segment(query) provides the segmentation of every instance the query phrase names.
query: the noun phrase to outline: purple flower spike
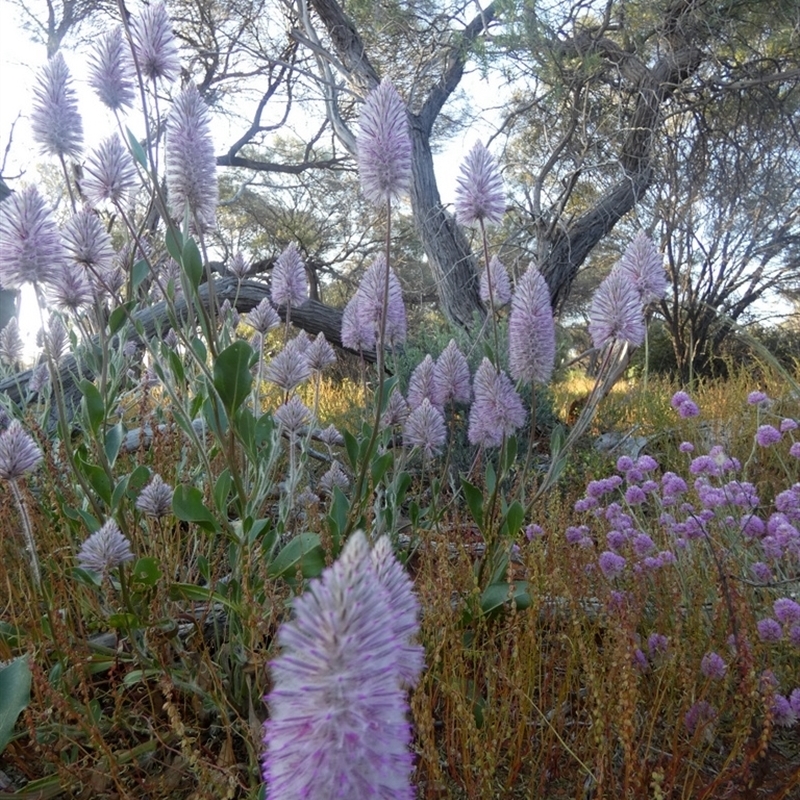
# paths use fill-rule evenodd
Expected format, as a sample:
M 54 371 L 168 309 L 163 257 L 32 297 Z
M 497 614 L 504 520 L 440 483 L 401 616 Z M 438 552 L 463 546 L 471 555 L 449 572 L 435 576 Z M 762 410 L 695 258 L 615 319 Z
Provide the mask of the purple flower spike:
M 488 359 L 484 358 L 475 375 L 473 386 L 474 400 L 470 411 L 468 437 L 471 444 L 487 447 L 501 446 L 504 437 L 511 435 L 525 423 L 526 413 L 521 400 L 507 375 L 497 370 Z
M 502 179 L 493 157 L 481 142 L 477 142 L 466 158 L 461 167 L 461 173 L 457 180 L 455 203 L 456 221 L 467 226 L 476 226 L 482 221 L 488 224 L 499 224 L 505 211 L 505 199 Z
M 181 223 L 188 211 L 190 220 L 202 233 L 214 226 L 218 194 L 215 153 L 210 131 L 210 121 L 207 107 L 194 84 L 190 84 L 176 99 L 167 121 L 166 168 L 166 180 L 170 209 L 174 219 Z
M 288 393 L 311 377 L 311 370 L 307 360 L 303 354 L 297 352 L 295 348 L 285 348 L 275 356 L 267 367 L 264 376 L 265 380 L 275 384 Z
M 387 402 L 386 408 L 381 418 L 381 424 L 386 427 L 390 427 L 402 426 L 405 422 L 410 412 L 409 406 L 399 390 L 395 388 L 389 398 Z
M 358 352 L 374 349 L 377 339 L 373 323 L 365 320 L 359 312 L 359 307 L 361 300 L 361 295 L 357 292 L 350 300 L 345 307 L 342 318 L 341 338 L 343 346 Z
M 93 301 L 93 288 L 87 277 L 85 268 L 78 263 L 68 263 L 61 267 L 56 275 L 48 292 L 49 297 L 58 309 L 71 312 L 75 314 L 91 305 Z
M 43 68 L 34 91 L 33 109 L 31 115 L 31 122 L 33 137 L 40 146 L 42 153 L 59 157 L 77 158 L 81 154 L 83 139 L 82 121 L 78 109 L 77 96 L 71 84 L 71 77 L 61 51 L 51 57 Z
M 122 33 L 122 27 L 116 27 L 104 35 L 100 40 L 94 52 L 90 55 L 88 81 L 102 102 L 113 111 L 117 111 L 132 107 L 134 100 L 134 78 L 131 68 L 130 57 Z
M 144 77 L 153 81 L 160 80 L 170 83 L 176 80 L 180 73 L 180 63 L 177 45 L 164 2 L 143 7 L 139 16 L 132 19 L 131 30 L 135 62 Z
M 148 484 L 141 492 L 135 504 L 137 509 L 147 516 L 159 519 L 171 513 L 172 507 L 173 489 L 163 481 L 159 474 L 154 474 Z
M 497 257 L 493 255 L 488 267 L 481 273 L 480 284 L 480 298 L 488 306 L 493 299 L 496 310 L 503 307 L 511 300 L 512 294 L 510 281 L 507 270 Z
M 359 324 L 365 327 L 372 326 L 376 341 L 381 329 L 381 319 L 384 313 L 384 295 L 387 265 L 384 255 L 379 255 L 365 273 L 358 290 L 359 298 L 356 307 L 360 320 Z M 401 344 L 405 341 L 407 329 L 406 314 L 400 284 L 393 270 L 389 266 L 388 302 L 386 308 L 385 341 L 391 345 Z
M 472 396 L 471 377 L 467 360 L 452 338 L 436 361 L 434 372 L 434 387 L 436 398 L 435 406 L 443 408 L 449 403 L 469 404 Z
M 782 437 L 781 432 L 771 425 L 761 425 L 756 432 L 756 440 L 759 445 L 763 447 L 768 447 L 780 441 Z
M 66 253 L 59 231 L 48 207 L 35 186 L 31 185 L 18 192 L 14 192 L 0 206 L 0 286 L 7 289 L 15 289 L 26 283 L 51 283 L 59 269 L 66 261 Z
M 349 486 L 351 482 L 338 461 L 333 461 L 330 468 L 321 476 L 318 485 L 318 490 L 321 494 L 332 495 L 335 487 L 339 487 L 344 492 Z
M 605 577 L 610 580 L 619 577 L 622 573 L 626 564 L 626 559 L 611 551 L 605 551 L 598 557 L 598 564 Z
M 110 237 L 97 214 L 88 209 L 84 209 L 71 217 L 65 225 L 63 234 L 66 248 L 71 258 L 76 262 L 86 267 L 102 271 L 111 268 L 115 254 Z
M 297 395 L 293 395 L 288 401 L 276 409 L 273 416 L 278 425 L 292 435 L 299 433 L 304 427 L 308 425 L 311 419 L 311 412 L 303 403 Z
M 263 298 L 256 307 L 249 312 L 245 318 L 245 322 L 256 330 L 260 334 L 265 334 L 270 330 L 280 325 L 280 319 L 277 313 L 267 298 Z
M 42 460 L 42 454 L 40 449 L 33 439 L 22 427 L 18 420 L 13 420 L 7 429 L 0 436 L 0 478 L 9 481 L 16 481 L 35 469 Z
M 429 353 L 414 369 L 410 378 L 407 399 L 409 407 L 413 410 L 419 407 L 424 399 L 428 399 L 432 405 L 441 409 L 437 401 L 437 393 L 435 383 L 435 364 Z
M 624 274 L 634 285 L 640 297 L 641 305 L 646 306 L 651 303 L 660 301 L 665 295 L 667 287 L 667 279 L 663 264 L 663 259 L 656 248 L 653 241 L 641 230 L 631 242 L 615 268 Z
M 328 367 L 336 363 L 336 355 L 333 348 L 325 337 L 324 333 L 320 332 L 306 350 L 305 355 L 312 372 L 317 373 L 321 373 Z
M 296 307 L 302 305 L 307 298 L 307 280 L 305 268 L 297 246 L 292 242 L 281 254 L 277 260 L 271 278 L 271 295 L 273 302 L 276 306 Z
M 357 141 L 357 152 L 359 175 L 364 196 L 375 205 L 382 205 L 406 195 L 411 183 L 412 147 L 405 105 L 390 80 L 384 79 L 366 98 L 360 117 L 360 130 Z
M 711 651 L 703 656 L 700 667 L 702 673 L 707 677 L 713 680 L 719 680 L 723 678 L 727 670 L 727 666 L 723 658 L 715 652 Z
M 421 450 L 425 458 L 429 459 L 437 455 L 442 451 L 446 438 L 446 429 L 444 419 L 440 411 L 425 397 L 418 406 L 410 412 L 403 426 L 403 440 L 405 445 L 410 448 L 416 447 Z
M 114 204 L 123 204 L 137 186 L 137 173 L 131 156 L 117 137 L 109 137 L 92 153 L 84 167 L 84 176 L 80 184 L 84 194 L 91 204 L 98 205 L 105 201 L 109 201 Z
M 79 567 L 105 575 L 113 569 L 134 558 L 130 542 L 121 532 L 115 521 L 109 520 L 97 531 L 90 536 L 83 544 L 77 556 Z
M 596 348 L 600 349 L 610 342 L 625 342 L 636 348 L 644 342 L 645 327 L 640 296 L 633 282 L 620 271 L 613 270 L 599 286 L 593 297 L 590 308 L 589 332 Z
M 267 785 L 267 800 L 307 797 L 384 798 L 411 800 L 415 794 L 410 781 L 413 763 L 409 747 L 411 734 L 405 693 L 401 685 L 406 673 L 417 672 L 418 664 L 410 664 L 406 629 L 415 611 L 406 601 L 408 589 L 385 563 L 390 554 L 384 552 L 381 577 L 377 572 L 365 535 L 359 531 L 349 538 L 339 559 L 294 600 L 294 618 L 280 627 L 277 638 L 282 652 L 270 665 L 274 688 L 266 698 L 270 714 L 264 726 L 263 776 Z
M 513 298 L 509 324 L 509 366 L 511 374 L 516 380 L 543 385 L 548 383 L 552 375 L 555 361 L 555 330 L 548 286 L 537 268 L 532 264 L 519 281 Z
M 227 270 L 239 280 L 242 280 L 249 274 L 250 268 L 249 264 L 245 261 L 244 256 L 241 252 L 237 252 L 235 256 L 232 258 Z
M 24 350 L 24 344 L 20 335 L 18 323 L 16 317 L 12 317 L 0 332 L 0 362 L 10 366 L 15 366 L 21 361 Z

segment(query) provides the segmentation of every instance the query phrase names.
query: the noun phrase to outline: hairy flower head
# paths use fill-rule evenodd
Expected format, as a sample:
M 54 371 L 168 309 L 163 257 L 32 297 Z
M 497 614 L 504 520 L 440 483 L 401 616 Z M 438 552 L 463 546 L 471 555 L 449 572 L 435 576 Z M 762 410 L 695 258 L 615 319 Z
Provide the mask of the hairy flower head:
M 40 449 L 33 439 L 22 427 L 18 420 L 13 420 L 8 428 L 0 434 L 0 478 L 10 481 L 14 481 L 19 479 L 36 468 L 42 459 L 42 454 Z
M 105 575 L 113 569 L 134 558 L 130 542 L 121 532 L 117 524 L 112 520 L 108 520 L 102 527 L 85 540 L 79 551 L 77 558 L 80 567 Z
M 443 449 L 446 439 L 446 428 L 443 416 L 440 410 L 433 405 L 426 396 L 417 407 L 413 408 L 408 415 L 403 426 L 403 442 L 407 448 L 419 448 L 425 458 L 431 458 L 439 454 Z
M 271 278 L 271 295 L 273 302 L 276 306 L 296 307 L 302 305 L 307 298 L 307 278 L 304 264 L 297 246 L 291 242 L 277 259 Z
M 132 157 L 117 137 L 113 136 L 106 139 L 91 154 L 84 166 L 84 173 L 81 183 L 82 190 L 88 201 L 93 205 L 99 205 L 105 201 L 118 205 L 124 203 L 137 186 L 137 173 Z
M 34 92 L 33 108 L 31 114 L 31 124 L 33 136 L 44 154 L 60 157 L 77 158 L 81 153 L 83 141 L 82 121 L 78 109 L 77 96 L 73 88 L 70 74 L 61 51 L 50 57 L 40 73 Z
M 434 371 L 434 389 L 436 401 L 434 405 L 442 409 L 450 403 L 469 404 L 472 396 L 471 379 L 469 367 L 465 357 L 454 340 L 451 339 L 447 346 L 437 358 Z
M 503 182 L 493 157 L 481 142 L 476 142 L 461 167 L 461 173 L 457 180 L 455 203 L 456 220 L 463 225 L 474 226 L 483 221 L 489 224 L 498 224 L 502 219 L 505 209 L 505 202 Z
M 531 265 L 519 281 L 514 294 L 509 322 L 509 367 L 511 374 L 516 380 L 543 385 L 548 383 L 552 375 L 555 359 L 555 329 L 549 291 L 546 281 L 535 266 Z
M 634 285 L 638 293 L 643 306 L 660 301 L 665 295 L 667 288 L 667 278 L 663 265 L 663 259 L 652 240 L 641 230 L 633 239 L 616 265 L 614 269 L 623 273 Z
M 497 257 L 493 255 L 488 266 L 481 274 L 480 281 L 480 298 L 488 307 L 493 300 L 495 310 L 510 302 L 512 295 L 511 285 L 507 270 Z
M 122 29 L 119 25 L 102 35 L 89 58 L 89 70 L 88 81 L 102 102 L 113 111 L 117 111 L 132 107 L 134 100 L 134 78 L 130 56 Z
M 148 80 L 172 82 L 180 75 L 180 62 L 177 44 L 171 26 L 164 2 L 143 7 L 141 13 L 133 18 L 131 24 L 131 33 L 135 62 L 142 75 Z
M 613 270 L 599 286 L 593 297 L 590 308 L 589 332 L 596 348 L 600 349 L 610 342 L 622 342 L 637 347 L 643 343 L 645 334 L 645 327 L 641 301 L 639 293 L 632 281 L 621 271 Z
M 507 375 L 496 367 L 485 357 L 475 373 L 473 384 L 474 399 L 470 410 L 468 436 L 471 444 L 486 447 L 501 446 L 504 437 L 510 436 L 525 423 L 526 413 L 521 400 Z
M 384 255 L 379 255 L 370 266 L 363 277 L 358 290 L 360 296 L 356 306 L 356 312 L 360 318 L 360 324 L 366 328 L 370 326 L 374 332 L 376 342 L 381 330 L 382 319 L 385 314 L 385 342 L 391 345 L 401 344 L 405 341 L 407 329 L 406 313 L 400 284 L 392 268 L 388 266 L 388 302 L 384 305 L 384 297 L 386 285 L 387 264 Z

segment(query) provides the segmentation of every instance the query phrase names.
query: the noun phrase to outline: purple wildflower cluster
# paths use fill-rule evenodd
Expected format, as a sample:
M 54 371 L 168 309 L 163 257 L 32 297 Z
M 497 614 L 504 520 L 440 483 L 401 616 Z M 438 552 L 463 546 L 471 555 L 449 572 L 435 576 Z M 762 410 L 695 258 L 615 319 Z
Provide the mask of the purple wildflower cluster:
M 424 665 L 422 648 L 413 642 L 418 630 L 419 607 L 411 582 L 395 558 L 389 540 L 384 536 L 371 550 L 363 532 L 356 532 L 347 542 L 339 559 L 294 600 L 294 618 L 280 626 L 277 639 L 282 651 L 270 666 L 274 687 L 265 699 L 270 713 L 264 727 L 263 773 L 269 799 L 293 797 L 377 797 L 412 798 L 414 794 L 410 779 L 413 763 L 409 747 L 411 736 L 406 691 L 418 682 Z

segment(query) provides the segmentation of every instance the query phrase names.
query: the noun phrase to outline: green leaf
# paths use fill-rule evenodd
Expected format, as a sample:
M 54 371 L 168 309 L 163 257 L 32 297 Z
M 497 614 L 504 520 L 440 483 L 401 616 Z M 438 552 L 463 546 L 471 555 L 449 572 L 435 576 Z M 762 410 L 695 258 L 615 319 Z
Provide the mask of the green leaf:
M 506 439 L 506 445 L 504 451 L 504 457 L 502 467 L 502 474 L 507 475 L 514 464 L 516 459 L 518 448 L 518 443 L 516 437 L 512 436 Z
M 481 531 L 483 531 L 483 492 L 479 489 L 462 478 L 461 483 L 465 498 L 473 519 L 476 523 Z
M 122 327 L 128 319 L 134 308 L 136 301 L 132 300 L 117 307 L 111 312 L 108 323 L 110 335 L 115 335 Z
M 230 417 L 247 397 L 250 391 L 253 380 L 250 368 L 253 351 L 246 341 L 240 340 L 233 343 L 219 354 L 214 365 L 213 372 L 214 385 Z
M 177 227 L 170 225 L 166 233 L 165 240 L 165 244 L 168 252 L 175 262 L 179 263 L 181 262 L 184 245 L 183 236 L 181 232 Z
M 173 601 L 185 601 L 207 603 L 218 602 L 231 611 L 238 614 L 241 610 L 239 605 L 224 595 L 207 587 L 197 585 L 188 583 L 172 583 L 169 588 L 169 598 Z
M 77 457 L 76 462 L 84 476 L 100 499 L 110 507 L 112 498 L 112 488 L 110 479 L 108 475 L 100 466 L 88 462 L 82 458 Z
M 506 532 L 509 538 L 514 538 L 521 528 L 524 517 L 524 508 L 518 501 L 514 501 L 508 509 L 505 516 L 505 522 Z
M 183 384 L 185 381 L 185 371 L 182 360 L 178 353 L 174 350 L 169 348 L 164 343 L 163 348 L 167 351 L 167 355 L 172 373 L 179 384 Z
M 333 501 L 327 519 L 334 545 L 337 552 L 341 544 L 341 537 L 346 529 L 350 508 L 350 504 L 347 498 L 339 486 L 335 486 L 333 490 Z
M 371 466 L 371 473 L 374 486 L 379 483 L 393 462 L 393 455 L 392 451 L 389 451 L 374 459 Z
M 0 668 L 0 714 L 0 755 L 4 751 L 12 736 L 14 727 L 21 712 L 26 708 L 30 701 L 31 672 L 26 657 L 22 657 L 13 660 L 4 666 Z
M 268 567 L 268 576 L 273 578 L 280 577 L 290 580 L 294 578 L 299 568 L 304 578 L 317 577 L 325 567 L 325 558 L 318 534 L 312 533 L 302 533 L 288 542 Z
M 148 169 L 147 156 L 145 150 L 129 128 L 126 127 L 126 131 L 129 145 L 132 153 L 136 161 L 146 170 Z
M 106 431 L 104 446 L 105 454 L 110 466 L 113 466 L 118 455 L 124 435 L 124 425 L 120 422 L 115 425 Z
M 140 260 L 135 263 L 132 270 L 132 288 L 134 293 L 149 274 L 149 266 L 146 260 Z
M 83 405 L 91 431 L 96 434 L 105 416 L 105 404 L 98 389 L 87 379 L 80 380 L 79 387 L 83 396 Z
M 137 615 L 126 612 L 111 614 L 108 618 L 108 624 L 117 630 L 126 631 L 140 627 L 141 621 Z
M 494 493 L 497 481 L 497 475 L 493 464 L 490 460 L 486 465 L 485 478 L 486 491 L 490 496 Z
M 221 513 L 226 513 L 229 493 L 232 483 L 232 477 L 229 469 L 225 468 L 220 474 L 214 486 L 214 499 L 217 510 Z
M 524 610 L 531 606 L 531 599 L 529 594 L 527 581 L 518 581 L 511 583 L 491 583 L 482 594 L 480 603 L 482 612 L 487 615 L 497 612 L 510 604 L 512 597 L 518 610 Z
M 196 243 L 193 238 L 189 238 L 185 243 L 183 249 L 181 263 L 191 285 L 195 290 L 199 287 L 203 273 L 203 266 L 201 254 Z
M 172 503 L 173 512 L 178 519 L 187 522 L 193 522 L 203 529 L 210 532 L 217 532 L 219 528 L 216 519 L 203 502 L 203 496 L 199 489 L 184 484 L 175 488 Z
M 358 458 L 359 448 L 357 439 L 348 431 L 346 429 L 343 433 L 345 447 L 352 471 L 357 472 L 359 459 Z
M 162 574 L 158 560 L 153 557 L 141 557 L 135 563 L 131 571 L 131 584 L 140 587 L 152 587 L 156 585 Z

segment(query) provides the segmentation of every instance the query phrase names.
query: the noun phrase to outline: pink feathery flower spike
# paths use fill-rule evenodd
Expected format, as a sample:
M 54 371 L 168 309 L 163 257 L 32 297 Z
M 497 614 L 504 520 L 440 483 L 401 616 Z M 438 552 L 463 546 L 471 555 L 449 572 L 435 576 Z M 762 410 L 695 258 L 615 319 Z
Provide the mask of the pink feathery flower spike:
M 475 375 L 473 385 L 474 399 L 470 410 L 468 436 L 470 443 L 484 447 L 496 447 L 501 445 L 504 438 L 512 435 L 525 423 L 526 413 L 521 400 L 508 376 L 493 365 L 488 358 L 484 358 Z
M 293 395 L 288 401 L 280 406 L 274 411 L 273 415 L 280 428 L 285 429 L 289 434 L 293 435 L 298 433 L 306 426 L 310 423 L 312 416 L 311 412 L 297 395 Z
M 81 153 L 83 141 L 83 133 L 81 117 L 78 109 L 77 96 L 72 86 L 70 73 L 61 53 L 57 52 L 48 61 L 42 70 L 34 90 L 33 108 L 31 114 L 31 125 L 34 138 L 41 148 L 42 153 L 59 157 L 77 158 Z
M 511 374 L 518 381 L 543 385 L 549 382 L 554 368 L 556 347 L 555 340 L 555 329 L 549 291 L 546 281 L 537 268 L 532 264 L 519 281 L 513 298 L 509 322 L 509 366 Z
M 84 267 L 101 270 L 110 269 L 112 265 L 115 254 L 109 234 L 97 215 L 88 209 L 83 209 L 71 217 L 64 226 L 63 235 L 65 245 L 71 259 Z
M 26 283 L 48 284 L 52 282 L 67 260 L 67 256 L 60 233 L 50 210 L 35 186 L 31 185 L 13 193 L 0 206 L 0 286 L 7 289 L 15 289 Z
M 0 331 L 0 362 L 13 367 L 21 361 L 24 351 L 24 344 L 20 334 L 17 319 L 16 317 L 12 317 Z
M 343 346 L 357 352 L 372 350 L 376 343 L 376 336 L 374 323 L 365 321 L 359 311 L 359 306 L 362 296 L 357 292 L 346 305 L 342 315 L 341 336 Z
M 435 383 L 435 362 L 429 354 L 415 367 L 410 377 L 407 398 L 408 405 L 413 410 L 419 407 L 424 399 L 428 399 L 434 406 L 438 408 L 437 395 Z
M 625 252 L 614 268 L 624 273 L 632 281 L 638 292 L 643 306 L 660 301 L 665 295 L 667 288 L 667 278 L 663 265 L 663 259 L 652 240 L 641 230 L 628 246 Z
M 384 79 L 366 98 L 359 121 L 360 129 L 357 139 L 357 155 L 359 175 L 363 194 L 368 200 L 377 205 L 382 205 L 406 195 L 411 183 L 412 147 L 405 105 L 389 79 Z
M 334 350 L 321 331 L 307 348 L 305 355 L 312 372 L 321 373 L 328 367 L 336 363 L 336 355 Z
M 286 392 L 291 391 L 311 377 L 311 369 L 305 356 L 293 348 L 286 347 L 275 356 L 265 370 L 264 379 L 278 386 Z
M 628 343 L 636 348 L 643 343 L 645 335 L 645 326 L 640 295 L 632 280 L 621 271 L 613 270 L 599 286 L 593 297 L 590 308 L 590 321 L 588 327 L 594 346 L 600 349 L 610 342 Z
M 419 673 L 419 663 L 407 653 L 409 623 L 415 612 L 407 597 L 410 587 L 397 578 L 387 560 L 395 558 L 388 550 L 373 557 L 364 534 L 359 530 L 349 538 L 338 560 L 293 601 L 294 617 L 280 626 L 277 637 L 281 652 L 270 664 L 273 688 L 266 698 L 270 714 L 264 726 L 263 776 L 267 786 L 267 800 L 286 800 L 290 798 L 391 798 L 395 800 L 412 800 L 415 794 L 410 780 L 414 761 L 410 749 L 411 732 L 404 683 Z M 373 558 L 381 561 L 381 575 L 376 568 Z
M 164 3 L 157 3 L 143 8 L 140 14 L 132 18 L 131 32 L 135 62 L 144 77 L 152 81 L 161 80 L 171 83 L 177 79 L 180 73 L 180 62 L 177 44 Z
M 392 392 L 387 402 L 385 410 L 381 418 L 381 425 L 390 428 L 403 425 L 408 417 L 410 410 L 408 404 L 400 391 L 396 387 Z
M 270 330 L 280 325 L 280 319 L 277 313 L 268 300 L 265 296 L 255 308 L 248 312 L 245 318 L 245 322 L 256 330 L 260 334 L 265 334 Z
M 305 268 L 299 251 L 295 243 L 290 243 L 277 259 L 271 278 L 271 295 L 274 305 L 279 306 L 296 307 L 302 305 L 307 298 L 307 278 Z
M 488 268 L 481 273 L 480 284 L 480 298 L 488 307 L 493 299 L 495 310 L 505 306 L 512 298 L 511 284 L 507 270 L 497 257 L 493 256 L 490 261 Z
M 181 223 L 187 213 L 193 226 L 203 233 L 215 225 L 218 187 L 216 173 L 216 160 L 211 134 L 208 110 L 195 85 L 191 84 L 176 98 L 167 121 L 166 160 L 166 181 L 170 209 L 174 219 Z
M 85 540 L 77 556 L 79 566 L 84 569 L 89 570 L 105 575 L 113 569 L 128 561 L 133 560 L 134 556 L 130 542 L 121 532 L 115 521 L 109 520 L 97 531 Z
M 43 459 L 42 452 L 31 436 L 24 430 L 18 420 L 13 420 L 7 429 L 0 436 L 0 478 L 9 481 L 16 481 L 35 469 Z
M 80 310 L 89 307 L 92 303 L 94 298 L 93 285 L 87 277 L 86 268 L 78 263 L 68 263 L 61 266 L 55 275 L 48 291 L 48 296 L 57 308 L 77 314 Z M 97 273 L 103 276 L 107 271 L 103 269 Z
M 80 184 L 83 194 L 92 205 L 99 205 L 105 201 L 118 205 L 122 205 L 137 187 L 137 173 L 132 157 L 117 137 L 109 137 L 103 141 L 97 149 L 92 152 L 86 163 Z
M 493 158 L 482 142 L 477 142 L 466 158 L 461 167 L 461 174 L 457 180 L 455 203 L 456 220 L 463 225 L 476 226 L 482 221 L 487 224 L 500 224 L 506 207 L 502 177 Z
M 412 409 L 405 421 L 403 428 L 403 442 L 407 448 L 419 448 L 425 458 L 429 459 L 441 453 L 446 440 L 446 427 L 441 411 L 430 402 L 429 397 L 425 397 L 418 406 Z
M 386 314 L 385 333 L 385 341 L 391 345 L 402 344 L 406 338 L 407 328 L 406 313 L 400 284 L 393 269 L 389 266 L 388 302 L 384 313 L 384 294 L 387 265 L 385 257 L 381 253 L 375 259 L 364 275 L 358 289 L 359 299 L 356 308 L 361 320 L 360 324 L 367 326 L 371 325 L 376 339 L 380 333 L 382 315 Z
M 126 42 L 123 37 L 122 28 L 118 26 L 101 37 L 96 48 L 90 56 L 88 81 L 102 102 L 114 112 L 133 106 L 135 96 L 134 89 L 134 78 L 130 56 Z
M 469 367 L 465 357 L 452 338 L 436 361 L 434 373 L 434 388 L 436 399 L 435 405 L 440 408 L 445 408 L 449 403 L 468 404 L 472 397 L 471 377 Z
M 154 474 L 149 482 L 141 492 L 135 504 L 136 508 L 147 516 L 159 519 L 171 513 L 172 509 L 173 489 L 165 483 L 159 474 Z

